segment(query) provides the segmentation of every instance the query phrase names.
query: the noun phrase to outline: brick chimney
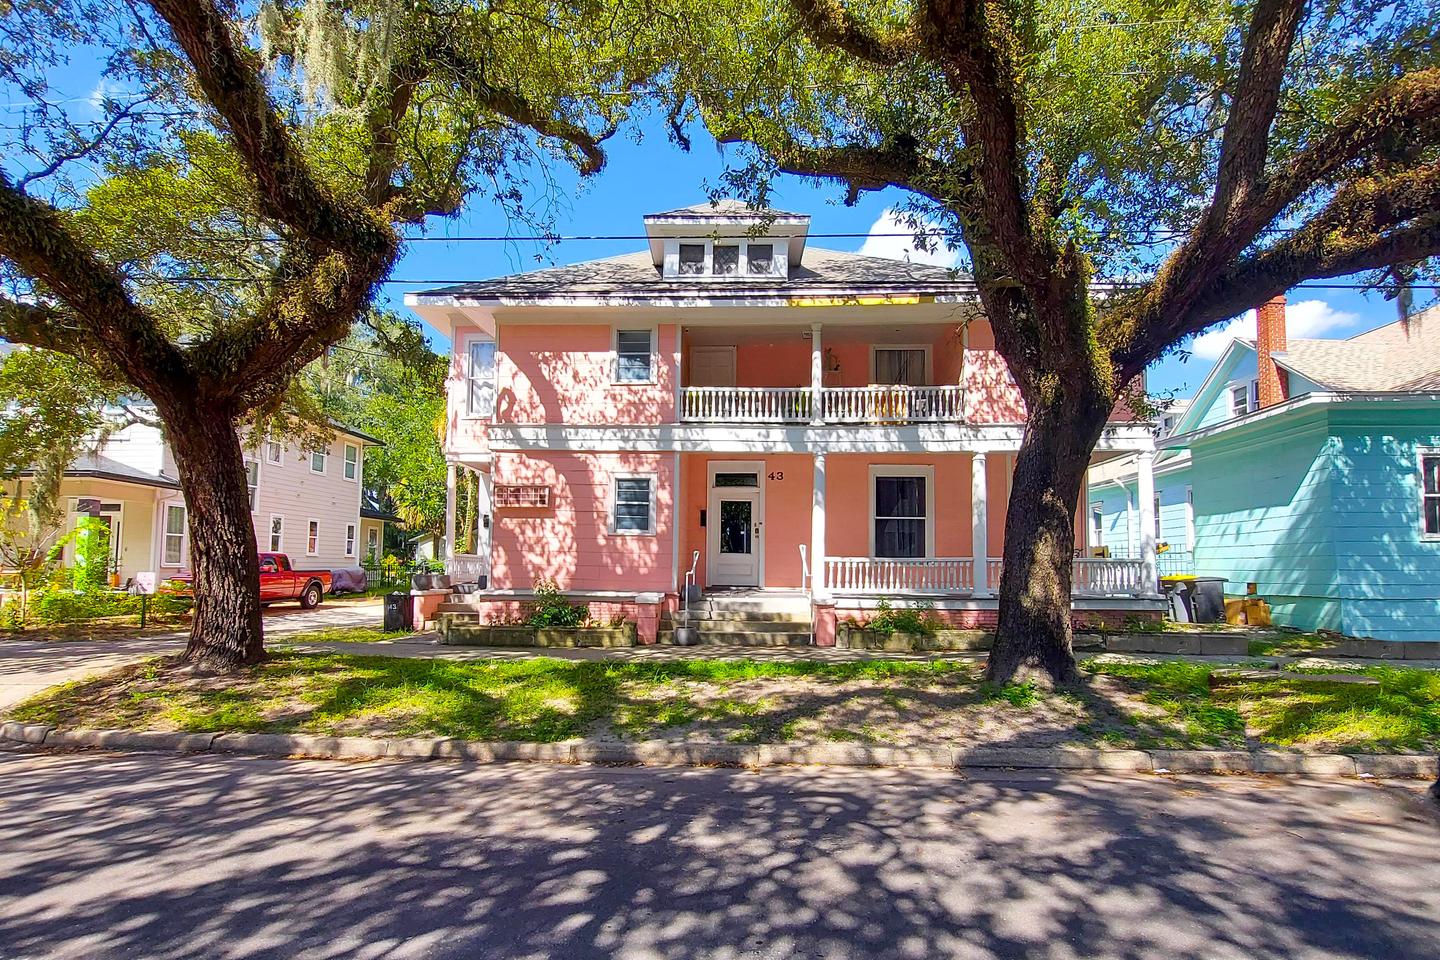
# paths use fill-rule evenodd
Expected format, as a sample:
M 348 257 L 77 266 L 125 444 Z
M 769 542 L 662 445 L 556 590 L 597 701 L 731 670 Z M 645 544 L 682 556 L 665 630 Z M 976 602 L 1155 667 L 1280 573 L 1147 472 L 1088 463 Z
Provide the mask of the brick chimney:
M 1282 353 L 1287 349 L 1286 326 L 1286 298 L 1282 295 L 1274 298 L 1257 308 L 1258 403 L 1261 410 L 1282 402 L 1288 398 L 1288 374 L 1277 365 L 1271 355 L 1275 353 Z

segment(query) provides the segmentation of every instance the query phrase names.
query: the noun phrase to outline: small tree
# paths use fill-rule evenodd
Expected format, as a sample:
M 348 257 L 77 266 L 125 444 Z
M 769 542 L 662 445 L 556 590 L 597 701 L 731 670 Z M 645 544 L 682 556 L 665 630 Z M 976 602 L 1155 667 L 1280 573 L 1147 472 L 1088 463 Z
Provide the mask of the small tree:
M 59 558 L 63 543 L 63 516 L 55 492 L 67 460 L 54 459 L 39 466 L 27 494 L 17 481 L 13 495 L 0 495 L 0 574 L 18 588 L 19 598 L 15 619 L 16 625 L 22 628 L 28 623 L 30 596 L 47 581 Z
M 1007 513 L 997 639 L 986 670 L 997 681 L 1035 664 L 1061 682 L 1077 676 L 1069 635 L 1074 513 L 1093 450 L 1117 402 L 1137 389 L 1143 370 L 1186 338 L 1309 279 L 1363 275 L 1367 283 L 1391 285 L 1434 267 L 1440 246 L 1440 55 L 1431 0 L 1305 2 L 1301 0 L 1036 2 L 1032 0 L 793 0 L 781 7 L 738 0 L 725 15 L 691 21 L 698 51 L 680 71 L 681 98 L 693 94 L 718 138 L 753 145 L 752 163 L 727 179 L 762 196 L 776 172 L 843 183 L 848 199 L 892 187 L 909 193 L 908 213 L 939 225 L 968 251 L 980 301 L 1029 411 Z M 1095 282 L 1117 281 L 1097 298 Z

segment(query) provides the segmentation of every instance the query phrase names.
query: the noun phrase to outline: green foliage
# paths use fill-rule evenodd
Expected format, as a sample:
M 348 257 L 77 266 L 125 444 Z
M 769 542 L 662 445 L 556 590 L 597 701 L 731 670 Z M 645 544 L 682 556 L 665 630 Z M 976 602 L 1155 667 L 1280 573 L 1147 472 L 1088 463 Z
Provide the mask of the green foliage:
M 940 627 L 941 622 L 934 612 L 934 604 L 926 600 L 912 600 L 908 606 L 895 608 L 888 599 L 881 599 L 876 606 L 876 613 L 863 624 L 864 628 L 885 636 L 898 633 L 928 636 L 933 636 Z
M 78 519 L 75 541 L 75 555 L 72 573 L 75 588 L 79 590 L 89 590 L 108 586 L 111 567 L 111 547 L 110 526 L 100 517 L 82 516 Z
M 125 591 L 113 590 L 97 586 L 75 589 L 51 584 L 35 593 L 31 600 L 30 613 L 34 620 L 44 624 L 58 624 L 77 623 L 113 617 L 138 617 L 141 611 L 143 597 Z M 148 599 L 147 613 L 152 616 L 163 617 L 180 615 L 188 612 L 193 604 L 187 596 L 173 592 L 161 591 Z M 6 605 L 6 614 L 11 624 L 18 626 L 19 607 L 13 601 Z
M 580 626 L 589 622 L 589 609 L 587 604 L 576 604 L 569 602 L 554 580 L 536 580 L 534 589 L 535 599 L 525 620 L 527 624 L 540 627 L 571 627 Z

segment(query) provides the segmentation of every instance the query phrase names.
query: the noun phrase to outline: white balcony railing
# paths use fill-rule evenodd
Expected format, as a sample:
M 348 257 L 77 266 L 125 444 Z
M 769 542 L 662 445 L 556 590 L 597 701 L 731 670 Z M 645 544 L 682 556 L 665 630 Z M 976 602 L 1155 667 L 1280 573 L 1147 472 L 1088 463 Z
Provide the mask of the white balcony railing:
M 488 558 L 478 555 L 457 554 L 446 560 L 446 570 L 453 584 L 478 582 L 479 578 L 488 575 Z
M 829 423 L 874 423 L 959 421 L 963 415 L 963 388 L 952 386 L 878 386 L 825 388 L 822 392 L 822 418 Z
M 682 393 L 681 421 L 728 423 L 805 423 L 812 420 L 810 388 L 730 387 L 684 387 Z
M 826 557 L 823 562 L 824 584 L 827 590 L 845 592 L 890 592 L 910 594 L 970 593 L 973 589 L 973 562 L 971 558 L 941 558 L 903 559 L 852 557 Z
M 854 424 L 958 421 L 962 419 L 964 389 L 953 386 L 901 386 L 828 387 L 821 390 L 821 421 L 828 423 Z M 680 418 L 682 422 L 739 423 L 809 423 L 813 418 L 812 395 L 809 387 L 686 387 L 682 389 Z
M 974 567 L 972 558 L 944 558 L 900 559 L 857 557 L 825 557 L 822 563 L 824 588 L 828 591 L 843 593 L 892 593 L 897 595 L 968 594 L 974 591 Z M 1149 592 L 1143 588 L 1143 564 L 1139 559 L 1086 559 L 1072 560 L 1073 595 L 1079 597 L 1133 597 Z M 988 587 L 992 594 L 998 590 L 1002 567 L 1001 558 L 988 558 L 987 563 Z

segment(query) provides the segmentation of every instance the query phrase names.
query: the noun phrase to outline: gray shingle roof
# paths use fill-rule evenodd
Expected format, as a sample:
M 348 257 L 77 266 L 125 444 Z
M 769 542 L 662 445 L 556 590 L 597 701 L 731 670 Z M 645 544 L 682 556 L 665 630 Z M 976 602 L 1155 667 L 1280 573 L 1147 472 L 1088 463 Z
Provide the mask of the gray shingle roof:
M 91 455 L 78 456 L 65 471 L 65 477 L 76 477 L 104 479 L 179 490 L 180 485 L 177 479 L 161 474 L 152 474 L 101 455 Z M 23 470 L 20 475 L 32 475 L 34 470 Z
M 691 219 L 705 217 L 744 218 L 753 219 L 809 219 L 808 215 L 784 211 L 767 207 L 752 207 L 742 201 L 726 198 L 712 203 L 708 201 L 668 211 L 644 215 L 644 220 L 678 219 Z
M 647 251 L 417 292 L 418 297 L 503 298 L 535 298 L 613 294 L 669 296 L 681 294 L 720 298 L 754 296 L 758 294 L 787 295 L 841 290 L 920 295 L 959 295 L 974 291 L 969 275 L 936 266 L 811 247 L 806 250 L 801 266 L 794 267 L 783 281 L 772 277 L 727 279 L 663 277 Z
M 1338 391 L 1429 392 L 1440 389 L 1440 307 L 1433 307 L 1408 318 L 1365 332 L 1347 340 L 1299 339 L 1289 341 L 1284 352 L 1275 355 L 1282 365 L 1327 389 Z

